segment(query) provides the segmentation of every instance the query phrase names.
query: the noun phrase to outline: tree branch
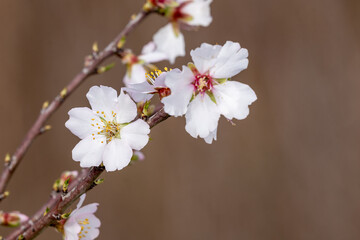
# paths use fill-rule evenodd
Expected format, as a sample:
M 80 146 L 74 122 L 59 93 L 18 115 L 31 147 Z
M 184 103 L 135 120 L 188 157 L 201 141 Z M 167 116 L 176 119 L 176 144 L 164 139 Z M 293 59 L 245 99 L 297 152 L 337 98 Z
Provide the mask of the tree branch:
M 61 214 L 77 199 L 83 194 L 89 190 L 94 187 L 94 182 L 100 175 L 104 171 L 104 167 L 92 167 L 82 172 L 82 174 L 70 185 L 68 193 L 64 195 L 63 193 L 54 193 L 49 201 L 24 225 L 9 235 L 5 240 L 16 240 L 20 235 L 24 237 L 24 239 L 29 240 L 34 238 L 46 227 L 56 222 L 55 216 L 59 216 Z M 163 108 L 162 108 L 150 117 L 147 122 L 151 128 L 155 126 L 170 117 L 165 113 Z M 44 216 L 43 214 L 46 208 L 49 208 L 49 212 Z
M 119 52 L 119 47 L 118 43 L 122 40 L 123 37 L 128 35 L 150 12 L 141 11 L 130 21 L 118 36 L 102 51 L 98 54 L 94 55 L 93 59 L 89 62 L 61 92 L 50 104 L 43 109 L 37 119 L 24 138 L 21 144 L 17 149 L 9 162 L 6 162 L 2 173 L 0 177 L 0 197 L 4 193 L 9 181 L 17 167 L 21 162 L 26 152 L 36 137 L 44 132 L 45 132 L 44 124 L 50 117 L 62 104 L 67 97 L 86 79 L 97 72 L 98 68 L 103 61 Z M 4 198 L 0 198 L 1 201 Z

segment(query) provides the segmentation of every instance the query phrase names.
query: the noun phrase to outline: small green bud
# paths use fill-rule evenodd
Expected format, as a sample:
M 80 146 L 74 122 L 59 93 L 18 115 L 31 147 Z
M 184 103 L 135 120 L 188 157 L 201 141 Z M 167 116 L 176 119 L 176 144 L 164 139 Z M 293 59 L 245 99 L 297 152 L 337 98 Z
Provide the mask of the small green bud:
M 48 207 L 47 207 L 43 215 L 44 216 L 46 216 L 50 210 Z
M 124 36 L 118 41 L 117 46 L 118 49 L 122 48 L 125 44 L 126 41 L 126 37 Z
M 104 179 L 98 179 L 94 181 L 95 185 L 98 185 L 104 182 Z
M 62 220 L 63 219 L 67 219 L 70 215 L 70 213 L 65 213 L 61 215 Z
M 112 63 L 106 66 L 102 66 L 98 68 L 97 73 L 100 74 L 104 73 L 108 71 L 114 67 L 115 65 L 115 63 Z
M 63 190 L 64 193 L 67 193 L 68 191 L 69 182 L 70 178 L 67 178 L 64 183 L 63 186 L 62 190 Z

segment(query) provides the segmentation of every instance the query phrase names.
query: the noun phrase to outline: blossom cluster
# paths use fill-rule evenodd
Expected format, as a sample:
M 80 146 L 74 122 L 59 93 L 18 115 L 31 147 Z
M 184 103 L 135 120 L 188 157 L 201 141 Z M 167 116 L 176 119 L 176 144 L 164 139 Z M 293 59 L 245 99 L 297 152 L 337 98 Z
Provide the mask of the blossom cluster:
M 86 168 L 96 166 L 104 166 L 107 172 L 124 169 L 133 159 L 144 159 L 140 151 L 149 141 L 150 126 L 143 120 L 141 112 L 149 105 L 154 95 L 158 94 L 160 101 L 165 112 L 171 116 L 177 117 L 185 116 L 186 121 L 185 130 L 194 138 L 203 138 L 208 145 L 217 139 L 218 123 L 221 115 L 230 121 L 235 119 L 241 120 L 247 117 L 249 113 L 249 107 L 257 98 L 255 92 L 247 85 L 231 79 L 248 67 L 248 50 L 241 47 L 239 43 L 228 41 L 223 45 L 205 43 L 190 52 L 192 62 L 180 68 L 159 70 L 153 63 L 166 60 L 173 64 L 176 58 L 185 55 L 185 42 L 181 29 L 191 29 L 201 26 L 208 26 L 212 21 L 210 10 L 211 0 L 148 0 L 143 9 L 153 9 L 166 17 L 170 22 L 153 35 L 153 40 L 144 46 L 141 55 L 137 56 L 130 50 L 125 50 L 122 61 L 126 66 L 127 70 L 123 80 L 125 87 L 121 88 L 119 93 L 113 88 L 106 86 L 92 86 L 86 95 L 91 107 L 79 107 L 69 110 L 69 119 L 64 125 L 81 140 L 74 148 L 72 152 L 73 160 L 79 162 L 81 167 Z M 78 206 L 60 226 L 66 240 L 79 239 L 95 239 L 99 233 L 100 221 L 93 215 L 97 208 L 97 203 L 81 207 L 86 196 L 82 196 Z

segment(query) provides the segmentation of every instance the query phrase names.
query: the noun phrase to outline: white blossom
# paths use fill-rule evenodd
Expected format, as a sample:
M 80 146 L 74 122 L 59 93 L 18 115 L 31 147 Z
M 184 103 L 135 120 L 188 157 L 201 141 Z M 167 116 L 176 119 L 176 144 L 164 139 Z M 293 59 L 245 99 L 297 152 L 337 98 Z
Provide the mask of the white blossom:
M 247 85 L 229 79 L 248 67 L 248 51 L 240 46 L 240 44 L 229 41 L 223 46 L 203 43 L 200 48 L 191 51 L 191 55 L 194 63 L 183 67 L 182 71 L 178 70 L 174 70 L 167 73 L 165 83 L 171 89 L 171 95 L 161 100 L 164 105 L 164 110 L 169 114 L 175 116 L 181 116 L 185 114 L 186 120 L 186 124 L 185 128 L 188 133 L 195 138 L 199 137 L 204 138 L 207 143 L 211 143 L 216 137 L 218 122 L 221 114 L 231 121 L 234 118 L 240 120 L 246 118 L 249 113 L 249 105 L 256 100 L 256 96 L 253 90 Z
M 100 220 L 94 215 L 97 210 L 98 203 L 94 203 L 81 207 L 85 199 L 86 195 L 84 193 L 81 197 L 76 209 L 73 211 L 67 219 L 63 227 L 63 234 L 64 240 L 92 240 L 98 237 L 99 233 L 99 228 L 101 224 Z
M 72 152 L 72 156 L 75 161 L 79 161 L 81 167 L 85 167 L 98 166 L 103 163 L 107 171 L 120 170 L 128 165 L 133 154 L 132 149 L 139 150 L 143 148 L 147 143 L 149 139 L 148 135 L 150 131 L 148 124 L 140 119 L 133 121 L 137 115 L 137 109 L 136 105 L 131 99 L 129 95 L 125 94 L 122 89 L 119 97 L 113 88 L 104 86 L 92 86 L 86 96 L 90 103 L 92 110 L 86 107 L 71 109 L 68 113 L 70 117 L 65 125 L 70 131 L 82 140 L 75 146 Z

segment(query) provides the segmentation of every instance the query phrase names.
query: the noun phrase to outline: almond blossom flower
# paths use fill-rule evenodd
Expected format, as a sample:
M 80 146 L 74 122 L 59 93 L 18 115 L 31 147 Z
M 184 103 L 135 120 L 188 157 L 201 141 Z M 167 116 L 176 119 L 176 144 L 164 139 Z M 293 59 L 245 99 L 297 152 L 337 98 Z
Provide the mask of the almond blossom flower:
M 165 14 L 170 20 L 174 24 L 179 24 L 177 23 L 193 26 L 200 26 L 207 27 L 212 21 L 210 10 L 210 5 L 213 0 L 176 0 L 177 6 L 168 10 Z
M 92 110 L 86 107 L 80 108 L 73 108 L 68 113 L 70 117 L 65 125 L 70 131 L 82 140 L 75 146 L 72 152 L 72 156 L 75 161 L 79 161 L 81 167 L 99 166 L 102 162 L 108 172 L 122 169 L 128 165 L 133 154 L 132 149 L 139 150 L 143 148 L 147 143 L 149 139 L 148 135 L 150 131 L 149 125 L 141 119 L 133 121 L 137 115 L 137 109 L 136 105 L 129 96 L 122 91 L 118 97 L 117 92 L 113 88 L 104 86 L 92 86 L 86 96 L 90 103 Z
M 185 114 L 186 120 L 186 124 L 185 128 L 188 133 L 195 138 L 199 136 L 204 139 L 209 145 L 216 138 L 217 126 L 221 114 L 229 120 L 236 119 L 240 120 L 246 118 L 249 113 L 248 105 L 256 100 L 256 96 L 253 90 L 247 85 L 234 81 L 229 81 L 229 79 L 248 67 L 248 51 L 240 47 L 239 43 L 227 41 L 224 46 L 203 43 L 200 48 L 191 51 L 191 55 L 194 63 L 183 67 L 182 71 L 176 69 L 167 73 L 165 83 L 171 89 L 171 95 L 161 100 L 164 105 L 164 110 L 169 114 L 175 116 L 181 116 Z
M 212 21 L 210 10 L 210 5 L 213 0 L 148 0 L 145 8 L 151 9 L 154 8 L 159 12 L 166 16 L 173 25 L 183 24 L 191 26 L 202 26 L 207 27 Z
M 94 215 L 97 210 L 98 203 L 94 203 L 81 207 L 85 199 L 86 195 L 84 193 L 81 197 L 76 209 L 72 212 L 66 220 L 65 224 L 63 225 L 63 229 L 60 229 L 63 233 L 64 240 L 91 240 L 97 238 L 99 234 L 99 228 L 101 224 L 100 220 Z

